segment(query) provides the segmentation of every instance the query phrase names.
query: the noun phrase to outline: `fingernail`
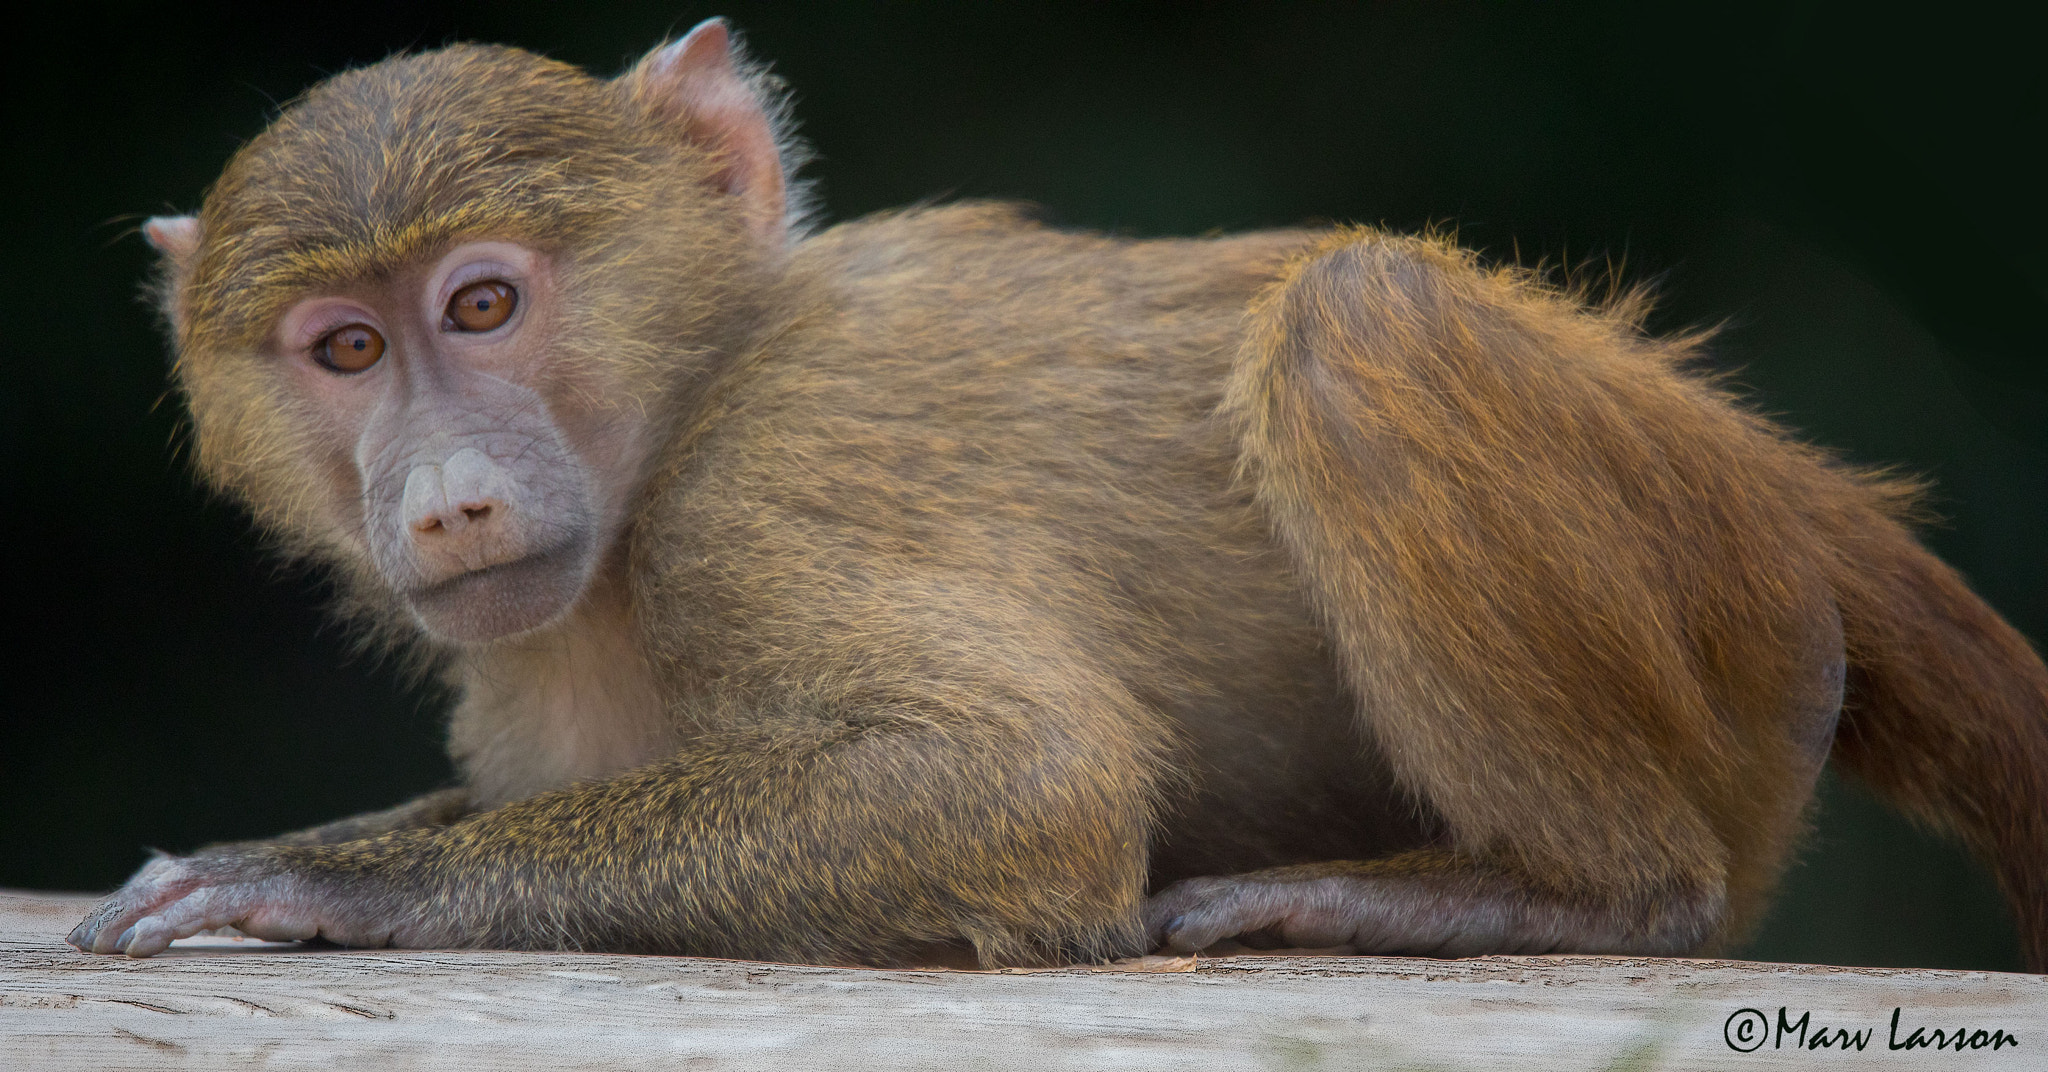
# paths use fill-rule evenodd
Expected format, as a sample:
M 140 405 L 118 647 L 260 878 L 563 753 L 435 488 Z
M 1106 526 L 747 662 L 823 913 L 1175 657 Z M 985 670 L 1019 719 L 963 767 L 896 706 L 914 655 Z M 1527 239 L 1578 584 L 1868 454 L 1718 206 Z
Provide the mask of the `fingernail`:
M 114 944 L 117 949 L 125 953 L 136 936 L 136 926 L 131 926 L 121 933 Z

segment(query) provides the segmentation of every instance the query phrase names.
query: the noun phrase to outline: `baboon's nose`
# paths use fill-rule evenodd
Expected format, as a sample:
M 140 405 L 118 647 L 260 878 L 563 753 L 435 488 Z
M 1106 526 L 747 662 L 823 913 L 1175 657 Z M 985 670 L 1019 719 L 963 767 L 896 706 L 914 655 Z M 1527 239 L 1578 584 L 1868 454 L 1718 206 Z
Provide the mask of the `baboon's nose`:
M 505 471 L 487 456 L 474 448 L 463 448 L 438 465 L 416 465 L 408 474 L 403 497 L 403 523 L 417 550 L 433 556 L 451 556 L 471 570 L 490 563 L 475 561 L 484 544 L 497 542 L 493 530 L 504 526 L 510 510 L 510 480 Z

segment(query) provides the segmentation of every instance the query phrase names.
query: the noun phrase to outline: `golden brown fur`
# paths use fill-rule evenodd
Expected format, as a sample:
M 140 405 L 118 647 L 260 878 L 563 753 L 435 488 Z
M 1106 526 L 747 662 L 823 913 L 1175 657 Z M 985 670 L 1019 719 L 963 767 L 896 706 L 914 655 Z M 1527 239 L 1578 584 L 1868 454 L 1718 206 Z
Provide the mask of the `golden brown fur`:
M 644 72 L 611 84 L 515 51 L 462 46 L 348 73 L 320 86 L 238 155 L 207 201 L 190 255 L 173 250 L 165 293 L 206 478 L 243 501 L 291 548 L 348 576 L 357 614 L 451 667 L 467 789 L 278 843 L 158 863 L 73 937 L 103 951 L 145 888 L 256 890 L 207 917 L 306 933 L 355 942 L 644 950 L 819 961 L 890 962 L 929 942 L 968 941 L 988 964 L 1113 956 L 1198 934 L 1318 935 L 1395 952 L 1717 949 L 1754 922 L 1797 836 L 1849 682 L 1839 757 L 1933 821 L 1955 824 L 2002 869 L 2036 969 L 2048 964 L 2048 676 L 2036 655 L 1902 529 L 1912 489 L 1835 463 L 1743 409 L 1689 365 L 1698 340 L 1646 337 L 1633 299 L 1600 307 L 1435 240 L 1356 230 L 1145 242 L 1044 228 L 1008 206 L 962 205 L 874 216 L 778 247 L 750 241 L 765 215 L 706 192 L 747 153 L 743 143 L 673 138 Z M 628 524 L 570 615 L 528 635 L 458 647 L 421 633 L 365 559 L 352 471 L 328 421 L 267 374 L 266 324 L 305 287 L 395 274 L 457 239 L 521 240 L 562 259 L 568 314 L 542 393 L 571 426 L 638 428 L 649 444 Z

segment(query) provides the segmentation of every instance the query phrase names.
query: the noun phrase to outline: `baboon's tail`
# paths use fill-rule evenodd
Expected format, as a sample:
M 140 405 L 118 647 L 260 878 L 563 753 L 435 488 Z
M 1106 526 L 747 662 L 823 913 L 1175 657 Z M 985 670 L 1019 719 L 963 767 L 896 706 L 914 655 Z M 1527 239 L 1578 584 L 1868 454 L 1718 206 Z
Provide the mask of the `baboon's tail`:
M 1852 573 L 1838 587 L 1850 664 L 1848 696 L 1832 754 L 1836 760 L 1921 821 L 1958 833 L 1993 867 L 2015 914 L 2029 971 L 2048 972 L 2048 669 L 2028 641 L 1970 590 L 1962 578 L 1895 525 L 1881 523 L 1844 538 Z

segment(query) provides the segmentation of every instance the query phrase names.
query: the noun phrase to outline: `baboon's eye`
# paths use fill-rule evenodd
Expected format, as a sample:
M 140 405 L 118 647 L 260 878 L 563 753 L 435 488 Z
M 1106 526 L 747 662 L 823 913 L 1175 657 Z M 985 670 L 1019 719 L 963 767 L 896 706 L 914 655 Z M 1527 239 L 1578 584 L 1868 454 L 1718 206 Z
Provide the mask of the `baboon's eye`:
M 483 332 L 492 330 L 504 324 L 517 306 L 517 292 L 511 285 L 497 280 L 488 280 L 466 286 L 453 296 L 446 311 L 447 325 L 464 332 Z
M 314 344 L 312 355 L 316 362 L 326 368 L 339 373 L 357 373 L 368 369 L 380 359 L 386 348 L 385 340 L 376 330 L 365 324 L 350 324 L 327 334 Z

